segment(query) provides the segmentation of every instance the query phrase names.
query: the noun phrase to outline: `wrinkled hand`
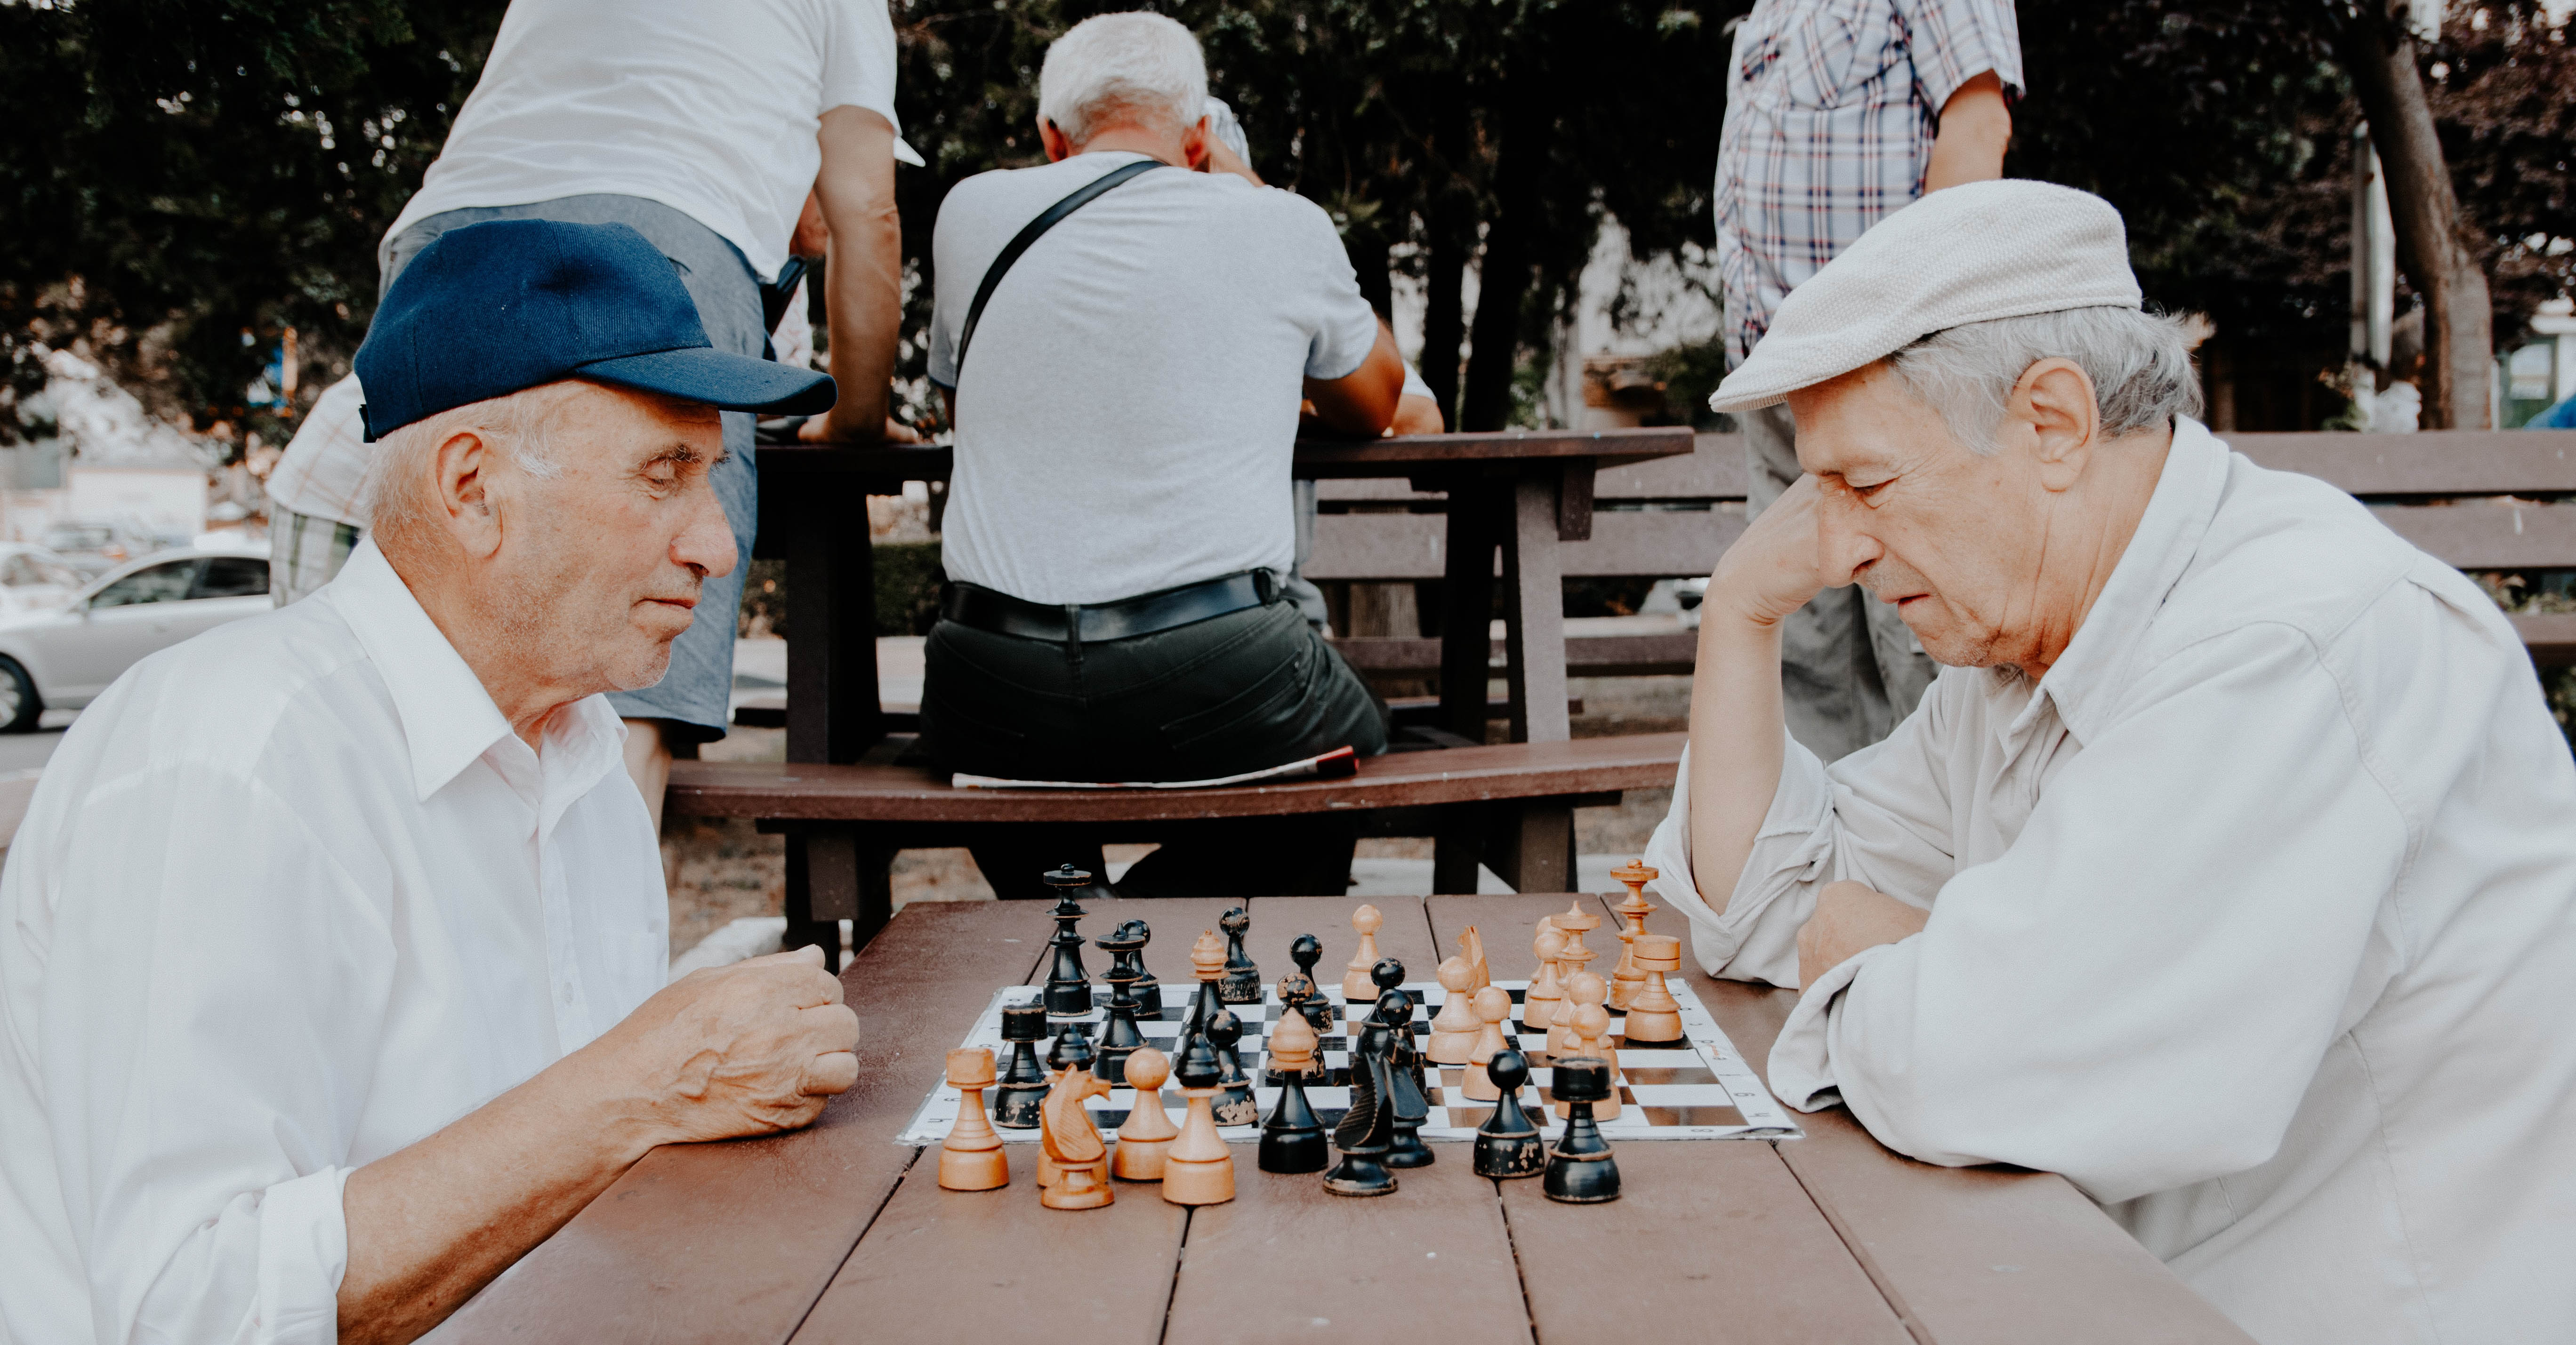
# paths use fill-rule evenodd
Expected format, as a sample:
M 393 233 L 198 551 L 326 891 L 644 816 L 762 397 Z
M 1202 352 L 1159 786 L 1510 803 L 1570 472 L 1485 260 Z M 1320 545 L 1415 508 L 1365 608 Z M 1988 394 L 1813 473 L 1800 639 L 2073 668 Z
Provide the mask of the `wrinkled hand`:
M 1817 520 L 1819 484 L 1813 475 L 1804 475 L 1760 513 L 1722 556 L 1712 576 L 1703 608 L 1729 612 L 1757 625 L 1774 625 L 1835 582 L 1822 568 Z
M 1930 913 L 1855 881 L 1836 881 L 1825 886 L 1819 894 L 1815 910 L 1798 931 L 1799 982 L 1802 993 L 1828 971 L 1862 951 L 1879 945 L 1896 943 L 1923 930 Z
M 828 1096 L 848 1090 L 857 1080 L 858 1018 L 843 1003 L 840 981 L 823 970 L 821 949 L 809 947 L 693 973 L 660 991 L 592 1045 L 621 1085 L 635 1090 L 662 1143 L 711 1140 L 797 1128 L 815 1120 Z

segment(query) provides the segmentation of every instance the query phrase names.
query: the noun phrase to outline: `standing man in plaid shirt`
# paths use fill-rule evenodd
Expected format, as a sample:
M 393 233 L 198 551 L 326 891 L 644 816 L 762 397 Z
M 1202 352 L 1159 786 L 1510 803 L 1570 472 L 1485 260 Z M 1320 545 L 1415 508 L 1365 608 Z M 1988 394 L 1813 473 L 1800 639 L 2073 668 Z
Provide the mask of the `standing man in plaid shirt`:
M 2013 0 L 1759 0 L 1737 30 L 1715 188 L 1717 238 L 1731 368 L 1744 362 L 1783 298 L 1879 220 L 1931 190 L 1999 176 L 2010 129 L 2009 101 L 2024 87 Z M 1892 608 L 1854 586 L 1821 593 L 1784 622 L 1783 679 L 1787 723 L 1794 737 L 1828 762 L 1882 739 L 1913 709 L 1934 676 L 1935 667 Z M 1784 405 L 1739 414 L 1747 445 L 1750 507 L 1756 514 L 1800 476 L 1791 414 Z

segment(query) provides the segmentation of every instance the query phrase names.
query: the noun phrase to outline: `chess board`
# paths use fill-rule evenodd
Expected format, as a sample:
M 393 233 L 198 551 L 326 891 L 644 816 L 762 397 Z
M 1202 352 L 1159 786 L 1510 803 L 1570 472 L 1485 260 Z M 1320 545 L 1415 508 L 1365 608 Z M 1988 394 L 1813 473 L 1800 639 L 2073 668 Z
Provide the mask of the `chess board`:
M 1647 1049 L 1625 1045 L 1623 1015 L 1612 1013 L 1611 1039 L 1622 1075 L 1619 1116 L 1598 1123 L 1609 1140 L 1797 1138 L 1803 1133 L 1683 982 L 1667 982 L 1679 1006 L 1686 1041 Z M 1425 1141 L 1471 1141 L 1494 1104 L 1465 1097 L 1463 1066 L 1424 1065 L 1429 1115 L 1419 1133 Z M 1336 1028 L 1321 1037 L 1325 1079 L 1306 1084 L 1307 1098 L 1328 1129 L 1348 1108 L 1349 1013 L 1337 984 L 1322 989 L 1336 1007 Z M 1493 981 L 1513 999 L 1506 1033 L 1533 1066 L 1520 1101 L 1552 1136 L 1563 1124 L 1553 1115 L 1545 1032 L 1525 1030 L 1521 1020 L 1525 981 Z M 1286 1011 L 1273 986 L 1264 986 L 1264 1004 L 1229 1006 L 1246 1027 L 1236 1050 L 1253 1082 L 1263 1117 L 1271 1113 L 1280 1089 L 1263 1085 L 1269 1032 Z M 1137 1016 L 1145 1042 L 1172 1057 L 1197 984 L 1165 982 L 1159 989 L 1159 1012 Z M 944 1082 L 927 1096 L 896 1142 L 910 1146 L 942 1144 L 957 1116 L 962 1094 Z M 1000 1034 L 1004 1006 L 1037 1002 L 1043 987 L 1022 984 L 998 990 L 959 1045 L 990 1047 L 1005 1064 L 1009 1047 Z M 1135 1094 L 1120 1086 L 1086 1104 L 1105 1135 L 1124 1121 Z M 1446 992 L 1433 982 L 1406 982 L 1401 988 L 1414 998 L 1417 1041 L 1428 1042 L 1429 1021 Z M 1169 1082 L 1163 1090 L 1167 1110 L 1178 1123 L 1187 1102 Z M 1036 1143 L 1038 1129 L 999 1128 L 1005 1142 Z M 1219 1128 L 1232 1142 L 1257 1139 L 1258 1125 Z M 1095 1044 L 1106 1013 L 1097 1007 L 1085 1017 Z M 1042 1066 L 1048 1041 L 1034 1044 Z M 1105 1004 L 1107 995 L 1095 988 L 1095 1002 Z

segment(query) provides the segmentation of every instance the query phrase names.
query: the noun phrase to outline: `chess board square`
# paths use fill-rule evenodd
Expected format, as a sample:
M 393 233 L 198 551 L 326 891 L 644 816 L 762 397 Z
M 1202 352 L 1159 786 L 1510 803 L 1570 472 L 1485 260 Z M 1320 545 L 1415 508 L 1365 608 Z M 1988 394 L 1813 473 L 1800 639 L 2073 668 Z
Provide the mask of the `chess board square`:
M 1633 1085 L 1712 1085 L 1720 1082 L 1714 1072 L 1697 1065 L 1677 1068 L 1628 1066 L 1623 1064 L 1621 1071 L 1627 1082 Z
M 1741 1112 L 1733 1106 L 1693 1106 L 1669 1107 L 1640 1105 L 1637 1110 L 1649 1126 L 1744 1126 L 1746 1122 Z

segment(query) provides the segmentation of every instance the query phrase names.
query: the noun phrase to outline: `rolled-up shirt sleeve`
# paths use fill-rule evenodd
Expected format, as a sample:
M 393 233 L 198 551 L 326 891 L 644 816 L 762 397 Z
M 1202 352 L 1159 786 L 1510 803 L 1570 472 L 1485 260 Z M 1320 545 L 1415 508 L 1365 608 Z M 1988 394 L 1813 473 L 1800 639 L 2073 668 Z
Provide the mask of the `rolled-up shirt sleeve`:
M 152 771 L 99 787 L 40 861 L 60 865 L 53 962 L 92 974 L 48 977 L 40 1052 L 45 1114 L 70 1234 L 84 1265 L 98 1341 L 330 1342 L 336 1338 L 336 1295 L 348 1252 L 341 1197 L 358 1116 L 375 1068 L 375 1043 L 394 960 L 385 915 L 292 810 L 258 781 L 209 770 Z
M 2243 1170 L 2271 1156 L 2353 1003 L 2367 1004 L 2390 970 L 2369 953 L 2377 915 L 2409 848 L 2409 820 L 2379 761 L 2364 751 L 2338 680 L 2300 633 L 2259 625 L 2201 642 L 2142 673 L 2094 740 L 2054 773 L 2020 835 L 2000 857 L 1962 870 L 1943 887 L 1922 933 L 1846 960 L 1803 995 L 1770 1058 L 1770 1080 L 1784 1101 L 1810 1111 L 1839 1097 L 1883 1143 L 1925 1161 L 1954 1165 L 2001 1161 L 2062 1173 L 2106 1204 Z
M 1949 812 L 1938 744 L 1951 716 L 1944 696 L 1956 690 L 1936 682 L 1917 713 L 1908 717 L 1890 737 L 1828 767 L 1784 731 L 1783 772 L 1748 859 L 1721 914 L 1697 890 L 1690 861 L 1688 749 L 1678 771 L 1671 810 L 1650 839 L 1644 862 L 1659 871 L 1652 888 L 1691 920 L 1694 954 L 1709 975 L 1790 987 L 1798 985 L 1796 934 L 1813 910 L 1817 890 L 1830 881 L 1854 880 L 1918 905 L 1927 905 L 1955 868 L 1947 833 Z

